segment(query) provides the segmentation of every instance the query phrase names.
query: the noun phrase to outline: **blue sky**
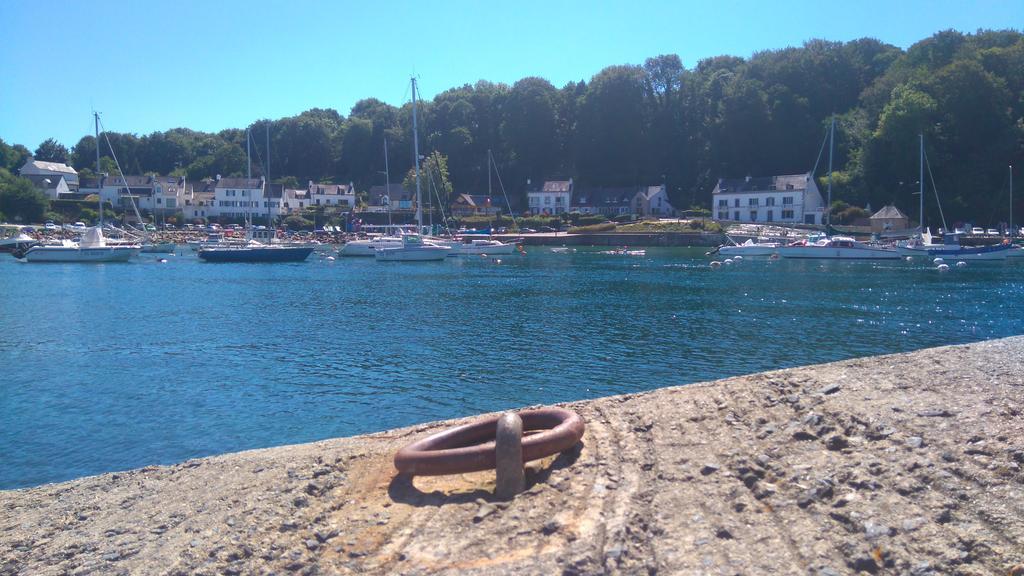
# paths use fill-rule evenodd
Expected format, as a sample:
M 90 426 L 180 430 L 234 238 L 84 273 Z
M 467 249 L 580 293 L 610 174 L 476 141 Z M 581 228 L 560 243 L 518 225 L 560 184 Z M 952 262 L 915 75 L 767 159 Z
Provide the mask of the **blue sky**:
M 801 2 L 790 0 L 691 2 L 664 0 L 637 2 L 516 0 L 512 2 L 433 1 L 225 0 L 99 0 L 85 1 L 3 0 L 0 4 L 3 48 L 0 52 L 0 139 L 34 148 L 50 136 L 70 147 L 91 130 L 91 109 L 101 110 L 107 129 L 140 134 L 182 126 L 203 131 L 245 126 L 256 119 L 290 116 L 312 107 L 335 108 L 345 115 L 359 98 L 374 97 L 396 105 L 408 99 L 408 76 L 418 74 L 424 96 L 480 79 L 509 83 L 530 75 L 545 77 L 558 87 L 571 80 L 587 79 L 607 65 L 643 62 L 649 56 L 676 52 L 688 68 L 704 57 L 727 54 L 746 57 L 755 51 L 798 45 L 813 37 L 844 41 L 869 36 L 904 48 L 942 29 L 1024 28 L 1024 0 Z

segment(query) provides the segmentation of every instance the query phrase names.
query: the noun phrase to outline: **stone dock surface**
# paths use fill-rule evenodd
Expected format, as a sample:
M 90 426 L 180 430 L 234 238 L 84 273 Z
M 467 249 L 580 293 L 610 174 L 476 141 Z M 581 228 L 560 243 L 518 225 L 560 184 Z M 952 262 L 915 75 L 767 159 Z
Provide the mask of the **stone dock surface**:
M 0 493 L 0 574 L 747 574 L 1024 574 L 1024 336 L 973 344 L 811 366 L 569 404 L 585 418 L 587 430 L 577 450 L 530 465 L 527 491 L 506 504 L 492 500 L 493 472 L 410 480 L 396 475 L 391 459 L 398 447 L 455 422 L 435 423 L 364 436 L 238 453 Z

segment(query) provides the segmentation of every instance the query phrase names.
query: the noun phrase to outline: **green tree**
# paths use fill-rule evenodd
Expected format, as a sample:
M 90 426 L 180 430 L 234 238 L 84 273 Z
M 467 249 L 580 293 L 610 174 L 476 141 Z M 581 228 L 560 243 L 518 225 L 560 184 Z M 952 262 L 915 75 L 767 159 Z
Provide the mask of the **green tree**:
M 5 169 L 0 169 L 0 212 L 18 222 L 41 222 L 45 213 L 49 208 L 49 202 L 45 195 L 34 186 L 28 179 L 14 176 Z
M 65 163 L 69 155 L 67 148 L 51 137 L 40 144 L 37 148 L 34 154 L 34 159 L 43 161 Z

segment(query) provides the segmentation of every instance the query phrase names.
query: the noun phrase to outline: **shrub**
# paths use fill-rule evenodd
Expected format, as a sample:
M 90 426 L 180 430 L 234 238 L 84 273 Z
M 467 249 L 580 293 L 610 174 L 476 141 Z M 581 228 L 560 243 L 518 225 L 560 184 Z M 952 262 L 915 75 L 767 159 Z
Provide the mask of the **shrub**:
M 617 225 L 614 223 L 606 222 L 604 223 L 573 227 L 568 230 L 568 233 L 574 234 L 606 232 L 615 230 Z

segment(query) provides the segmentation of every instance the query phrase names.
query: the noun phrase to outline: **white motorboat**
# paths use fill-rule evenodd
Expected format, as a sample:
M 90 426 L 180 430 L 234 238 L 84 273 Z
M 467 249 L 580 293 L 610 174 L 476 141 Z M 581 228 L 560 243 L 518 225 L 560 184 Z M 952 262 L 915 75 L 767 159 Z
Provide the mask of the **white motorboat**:
M 27 262 L 125 262 L 139 253 L 142 245 L 134 244 L 107 245 L 100 227 L 93 227 L 88 229 L 79 242 L 64 241 L 59 245 L 35 245 L 23 250 L 14 252 L 15 257 Z
M 766 239 L 759 238 L 756 242 L 752 239 L 748 239 L 743 244 L 723 245 L 717 249 L 717 253 L 727 257 L 737 256 L 752 257 L 769 257 L 777 253 L 781 244 L 777 242 L 771 242 Z
M 451 251 L 450 247 L 436 245 L 424 242 L 420 235 L 410 234 L 402 237 L 402 245 L 398 247 L 386 247 L 376 250 L 375 255 L 377 261 L 401 262 L 406 261 L 443 261 Z
M 176 248 L 176 244 L 172 242 L 159 242 L 157 243 L 151 243 L 143 244 L 141 250 L 142 253 L 149 253 L 166 254 L 173 253 Z
M 850 237 L 834 236 L 813 242 L 802 241 L 778 248 L 778 253 L 782 258 L 803 259 L 879 259 L 896 260 L 901 258 L 900 254 L 894 249 L 871 245 L 859 242 Z
M 24 226 L 16 225 L 5 225 L 0 225 L 0 252 L 12 252 L 20 248 L 26 248 L 32 244 L 37 243 L 35 239 L 24 232 Z
M 491 255 L 510 255 L 516 252 L 517 245 L 514 243 L 504 243 L 497 240 L 489 239 L 473 239 L 467 238 L 462 242 L 457 242 L 450 245 L 452 249 L 453 255 L 478 255 L 482 254 Z
M 381 236 L 373 238 L 356 240 L 350 241 L 344 244 L 338 252 L 339 256 L 356 257 L 374 257 L 377 250 L 385 248 L 397 248 L 402 246 L 402 238 L 391 236 Z

